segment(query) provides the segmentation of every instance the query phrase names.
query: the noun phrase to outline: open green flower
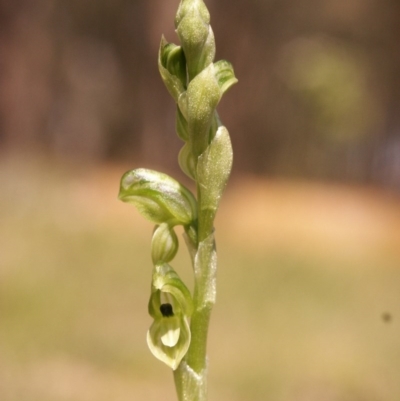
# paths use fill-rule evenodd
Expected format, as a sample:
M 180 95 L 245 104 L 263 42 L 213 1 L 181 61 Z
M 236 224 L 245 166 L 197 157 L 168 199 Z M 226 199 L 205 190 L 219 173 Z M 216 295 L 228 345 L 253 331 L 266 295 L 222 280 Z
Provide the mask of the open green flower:
M 155 319 L 147 333 L 147 342 L 150 349 L 154 356 L 165 363 L 174 370 L 178 367 L 182 359 L 185 355 L 189 347 L 191 338 L 190 328 L 188 320 L 192 312 L 192 299 L 189 291 L 169 264 L 163 264 L 155 267 L 153 275 L 151 295 L 149 302 L 149 314 Z

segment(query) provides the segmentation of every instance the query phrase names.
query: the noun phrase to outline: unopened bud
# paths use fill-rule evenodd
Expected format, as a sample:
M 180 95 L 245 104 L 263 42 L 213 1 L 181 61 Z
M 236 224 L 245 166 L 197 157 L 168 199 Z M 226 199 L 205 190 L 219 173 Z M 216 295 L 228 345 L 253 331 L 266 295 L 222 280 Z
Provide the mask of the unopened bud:
M 128 172 L 123 175 L 120 186 L 119 199 L 125 202 L 134 204 L 140 213 L 149 220 L 158 224 L 167 223 L 171 226 L 180 224 L 185 226 L 190 224 L 197 219 L 197 203 L 191 192 L 185 187 L 168 175 L 151 170 L 145 169 L 137 169 Z
M 191 151 L 191 147 L 189 143 L 186 143 L 181 149 L 179 153 L 178 158 L 179 165 L 183 172 L 189 177 L 194 180 L 195 180 L 196 174 L 196 161 Z
M 223 94 L 233 85 L 238 82 L 237 78 L 235 77 L 233 67 L 231 63 L 225 60 L 221 60 L 214 63 L 215 75 L 222 93 Z
M 173 98 L 177 104 L 179 97 L 186 89 L 187 80 L 186 75 L 186 62 L 184 53 L 181 47 L 166 41 L 164 37 L 162 37 L 159 50 L 158 63 L 159 71 L 164 83 Z
M 170 262 L 175 256 L 178 250 L 179 242 L 174 229 L 167 224 L 163 223 L 155 228 L 152 239 L 151 248 L 151 253 L 153 264 L 156 265 Z
M 179 6 L 175 21 L 176 30 L 180 39 L 186 57 L 189 76 L 189 80 L 191 80 L 214 60 L 215 54 L 215 41 L 213 32 L 210 26 L 210 16 L 206 6 L 202 0 L 182 0 Z

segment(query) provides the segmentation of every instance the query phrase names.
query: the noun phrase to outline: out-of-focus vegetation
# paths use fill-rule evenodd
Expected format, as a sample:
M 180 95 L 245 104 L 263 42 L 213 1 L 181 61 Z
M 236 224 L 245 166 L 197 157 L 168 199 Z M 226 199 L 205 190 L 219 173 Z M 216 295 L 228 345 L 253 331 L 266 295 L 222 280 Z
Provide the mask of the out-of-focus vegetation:
M 218 301 L 213 315 L 210 338 L 210 398 L 222 401 L 322 401 L 397 401 L 400 396 L 398 373 L 400 369 L 400 203 L 377 190 L 287 181 L 247 180 L 233 182 L 222 205 L 217 227 L 220 263 Z M 170 371 L 163 364 L 155 362 L 145 344 L 145 333 L 151 321 L 146 312 L 151 271 L 150 250 L 151 225 L 143 220 L 133 208 L 117 203 L 118 180 L 126 167 L 113 165 L 90 169 L 47 161 L 14 158 L 2 161 L 0 167 L 0 242 L 0 392 L 2 401 L 175 400 Z M 183 246 L 176 267 L 185 277 L 190 277 L 189 260 Z
M 220 112 L 231 133 L 236 154 L 234 169 L 259 174 L 311 177 L 359 182 L 373 182 L 396 188 L 400 188 L 400 89 L 399 2 L 391 0 L 304 0 L 264 1 L 207 0 L 218 42 L 217 59 L 225 58 L 232 61 L 240 83 L 221 104 Z M 179 1 L 141 0 L 59 0 L 13 1 L 1 0 L 0 5 L 0 41 L 1 57 L 0 80 L 0 146 L 5 150 L 22 148 L 94 161 L 117 159 L 156 162 L 171 169 L 176 168 L 176 155 L 181 145 L 174 134 L 174 106 L 164 88 L 158 73 L 156 60 L 161 34 L 165 34 L 169 41 L 177 41 L 172 22 Z

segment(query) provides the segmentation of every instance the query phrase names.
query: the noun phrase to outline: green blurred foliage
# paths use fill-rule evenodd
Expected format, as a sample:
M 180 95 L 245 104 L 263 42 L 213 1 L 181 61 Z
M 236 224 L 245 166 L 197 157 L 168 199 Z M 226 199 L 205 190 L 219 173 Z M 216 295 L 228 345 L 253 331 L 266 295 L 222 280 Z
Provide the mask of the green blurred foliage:
M 299 40 L 289 45 L 283 70 L 283 79 L 287 81 L 289 87 L 304 105 L 315 125 L 315 131 L 321 135 L 321 140 L 325 137 L 335 143 L 348 144 L 366 141 L 382 125 L 379 103 L 373 101 L 368 84 L 366 63 L 357 56 L 352 48 L 348 49 L 344 46 L 322 38 L 314 38 L 310 40 Z

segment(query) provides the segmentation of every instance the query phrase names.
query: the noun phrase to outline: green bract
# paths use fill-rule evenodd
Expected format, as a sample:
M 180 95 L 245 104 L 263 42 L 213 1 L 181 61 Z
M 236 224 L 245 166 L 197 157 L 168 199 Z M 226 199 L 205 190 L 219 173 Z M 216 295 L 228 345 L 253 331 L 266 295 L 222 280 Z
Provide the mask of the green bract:
M 168 175 L 151 170 L 145 169 L 137 169 L 128 172 L 123 175 L 120 186 L 119 199 L 125 202 L 131 203 L 136 206 L 140 213 L 145 216 L 149 220 L 158 224 L 167 223 L 171 226 L 178 225 L 189 225 L 195 222 L 197 215 L 197 203 L 191 192 L 186 188 Z
M 156 266 L 153 274 L 151 295 L 149 303 L 149 312 L 154 320 L 147 334 L 147 342 L 150 349 L 154 356 L 175 370 L 185 355 L 190 345 L 191 335 L 188 320 L 192 312 L 192 299 L 189 291 L 172 268 L 167 263 Z
M 232 166 L 233 154 L 229 133 L 225 126 L 220 126 L 217 131 L 215 136 L 206 150 L 199 158 L 197 169 L 197 176 L 198 182 L 203 189 L 202 201 L 201 206 L 202 210 L 209 210 L 215 213 L 217 210 L 219 202 L 231 171 Z
M 188 87 L 187 94 L 187 116 L 189 132 L 189 141 L 191 145 L 192 152 L 196 158 L 205 150 L 209 143 L 211 123 L 214 117 L 214 111 L 220 100 L 222 94 L 218 82 L 216 78 L 214 65 L 212 63 L 206 68 L 191 81 Z

